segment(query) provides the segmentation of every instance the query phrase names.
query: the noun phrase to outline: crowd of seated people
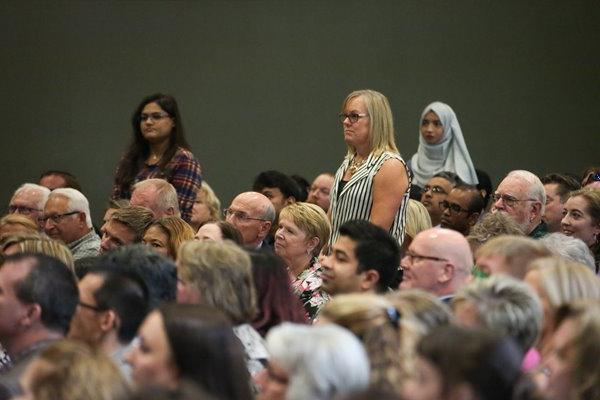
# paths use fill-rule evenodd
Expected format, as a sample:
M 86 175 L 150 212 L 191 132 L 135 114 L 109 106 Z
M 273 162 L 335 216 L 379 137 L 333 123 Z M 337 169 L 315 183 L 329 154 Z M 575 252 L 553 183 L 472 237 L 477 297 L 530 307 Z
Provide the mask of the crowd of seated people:
M 507 174 L 494 186 L 486 172 L 475 168 L 454 109 L 438 101 L 424 108 L 419 125 L 419 147 L 406 163 L 395 144 L 391 106 L 383 93 L 361 89 L 346 96 L 339 117 L 347 152 L 337 171 L 321 171 L 310 179 L 276 170 L 261 171 L 227 203 L 222 203 L 216 190 L 203 180 L 201 168 L 186 139 L 177 102 L 171 95 L 155 94 L 144 98 L 132 114 L 132 139 L 115 170 L 114 185 L 104 209 L 94 210 L 84 193 L 94 182 L 80 182 L 72 172 L 45 170 L 35 182 L 22 182 L 7 201 L 8 211 L 0 220 L 0 399 L 65 400 L 201 399 L 324 400 L 344 399 L 473 400 L 503 399 L 600 400 L 600 168 L 589 167 L 580 175 L 550 171 L 542 176 L 507 165 Z M 92 210 L 104 216 L 95 226 Z

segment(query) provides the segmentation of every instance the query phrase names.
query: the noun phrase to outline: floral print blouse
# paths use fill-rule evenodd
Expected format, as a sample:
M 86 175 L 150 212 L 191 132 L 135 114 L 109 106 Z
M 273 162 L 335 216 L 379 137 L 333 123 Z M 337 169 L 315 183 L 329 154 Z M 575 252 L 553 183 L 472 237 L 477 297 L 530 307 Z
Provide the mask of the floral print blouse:
M 295 294 L 298 295 L 311 322 L 315 319 L 320 309 L 331 297 L 325 292 L 321 290 L 322 283 L 321 274 L 321 267 L 316 258 L 311 264 L 311 266 L 307 268 L 294 279 L 291 283 L 292 288 Z

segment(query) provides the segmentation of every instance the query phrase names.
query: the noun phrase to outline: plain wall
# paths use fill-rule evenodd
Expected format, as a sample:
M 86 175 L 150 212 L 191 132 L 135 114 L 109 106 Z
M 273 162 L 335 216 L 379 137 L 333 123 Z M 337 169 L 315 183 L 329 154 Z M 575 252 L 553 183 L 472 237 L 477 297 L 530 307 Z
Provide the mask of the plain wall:
M 342 100 L 353 89 L 372 88 L 388 95 L 394 114 L 398 147 L 406 159 L 417 149 L 419 115 L 426 104 L 439 99 L 455 108 L 475 166 L 489 172 L 495 183 L 511 169 L 527 169 L 539 174 L 558 171 L 580 172 L 586 165 L 599 164 L 600 56 L 600 6 L 598 1 L 258 1 L 4 2 L 0 4 L 3 94 L 1 98 L 3 181 L 1 197 L 6 205 L 16 187 L 26 181 L 36 181 L 42 169 L 64 169 L 73 172 L 81 181 L 96 220 L 102 215 L 111 187 L 115 167 L 131 136 L 130 116 L 141 97 L 159 91 L 173 94 L 178 99 L 187 136 L 208 180 L 226 206 L 235 194 L 248 189 L 257 173 L 269 169 L 301 174 L 310 181 L 321 171 L 335 171 L 346 152 L 338 117 Z

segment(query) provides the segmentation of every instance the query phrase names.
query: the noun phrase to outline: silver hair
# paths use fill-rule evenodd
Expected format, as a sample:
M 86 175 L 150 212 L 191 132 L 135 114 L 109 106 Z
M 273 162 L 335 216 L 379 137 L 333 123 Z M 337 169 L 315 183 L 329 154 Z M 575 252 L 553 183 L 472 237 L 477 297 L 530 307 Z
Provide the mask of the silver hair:
M 147 187 L 154 187 L 157 193 L 156 206 L 165 213 L 171 206 L 174 210 L 176 216 L 180 216 L 179 204 L 177 194 L 175 187 L 164 179 L 151 178 L 151 179 L 144 180 L 137 183 L 133 186 L 133 190 L 146 188 Z
M 453 308 L 461 301 L 468 301 L 476 308 L 479 320 L 484 327 L 490 330 L 512 338 L 524 352 L 528 351 L 535 343 L 541 331 L 543 313 L 540 301 L 533 289 L 525 283 L 509 276 L 503 275 L 493 275 L 489 278 L 477 280 L 463 287 L 456 295 L 452 302 Z
M 284 323 L 272 329 L 267 336 L 267 346 L 271 359 L 275 360 L 288 373 L 289 381 L 287 392 L 285 396 L 286 400 L 303 400 L 307 399 L 318 400 L 332 399 L 336 396 L 354 392 L 366 388 L 369 383 L 369 363 L 367 355 L 358 338 L 349 331 L 336 325 L 307 326 L 289 323 Z
M 529 191 L 528 196 L 533 199 L 538 200 L 541 204 L 540 215 L 544 215 L 546 200 L 546 193 L 543 185 L 541 181 L 538 176 L 528 171 L 524 170 L 512 170 L 506 177 L 516 178 L 524 181 L 528 183 Z
M 276 215 L 275 209 L 271 202 L 269 200 L 269 203 L 264 207 L 261 218 L 265 220 L 269 221 L 272 223 L 275 221 Z
M 67 212 L 77 211 L 85 213 L 87 227 L 90 228 L 92 227 L 92 222 L 90 213 L 90 209 L 88 200 L 82 193 L 75 189 L 71 188 L 57 188 L 50 193 L 49 197 L 60 196 L 66 197 L 68 199 L 67 208 Z
M 38 209 L 43 210 L 45 206 L 46 202 L 51 191 L 47 188 L 43 186 L 37 184 L 31 183 L 24 183 L 18 188 L 14 191 L 13 197 L 23 190 L 28 190 L 38 192 L 40 196 L 37 206 Z
M 542 243 L 554 254 L 576 262 L 580 263 L 589 267 L 591 271 L 595 272 L 595 263 L 594 258 L 588 246 L 581 239 L 555 232 L 547 235 L 541 238 L 540 241 Z

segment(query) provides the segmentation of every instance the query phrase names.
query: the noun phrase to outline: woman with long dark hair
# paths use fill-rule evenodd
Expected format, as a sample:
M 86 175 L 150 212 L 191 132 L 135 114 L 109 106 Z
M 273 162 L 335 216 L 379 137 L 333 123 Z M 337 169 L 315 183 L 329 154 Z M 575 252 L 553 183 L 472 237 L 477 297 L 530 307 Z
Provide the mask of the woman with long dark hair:
M 144 98 L 132 115 L 133 140 L 118 165 L 112 195 L 112 199 L 130 199 L 133 184 L 146 179 L 153 178 L 164 179 L 173 185 L 177 192 L 181 214 L 184 220 L 189 221 L 191 217 L 191 211 L 201 184 L 201 169 L 199 163 L 194 157 L 186 140 L 176 100 L 172 96 L 158 93 Z

